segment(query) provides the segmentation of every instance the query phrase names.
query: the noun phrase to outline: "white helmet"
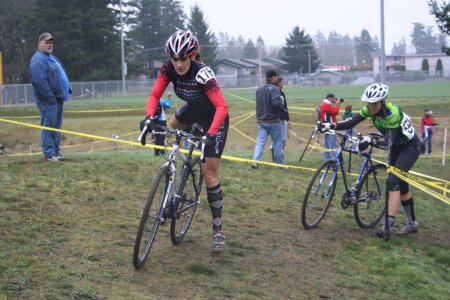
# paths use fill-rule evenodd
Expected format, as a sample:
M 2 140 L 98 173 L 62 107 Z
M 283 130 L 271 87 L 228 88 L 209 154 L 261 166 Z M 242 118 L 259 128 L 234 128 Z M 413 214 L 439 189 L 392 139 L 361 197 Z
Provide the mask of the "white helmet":
M 196 53 L 198 46 L 198 41 L 194 34 L 189 30 L 183 31 L 185 30 L 178 30 L 167 40 L 165 48 L 166 53 L 171 57 L 176 59 L 194 55 Z
M 389 89 L 387 85 L 380 83 L 374 83 L 367 87 L 361 97 L 361 100 L 368 103 L 375 103 L 386 99 L 387 98 Z

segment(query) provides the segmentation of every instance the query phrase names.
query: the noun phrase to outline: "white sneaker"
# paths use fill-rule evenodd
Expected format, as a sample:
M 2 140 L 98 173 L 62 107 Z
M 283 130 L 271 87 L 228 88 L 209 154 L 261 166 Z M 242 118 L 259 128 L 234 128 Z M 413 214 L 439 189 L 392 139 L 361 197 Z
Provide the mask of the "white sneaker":
M 409 235 L 418 233 L 418 224 L 415 220 L 413 223 L 409 223 L 407 224 L 398 232 L 395 234 L 398 236 L 404 237 Z
M 212 248 L 212 252 L 216 254 L 219 254 L 223 252 L 225 248 L 225 237 L 222 231 L 214 231 L 213 233 Z
M 47 157 L 43 158 L 47 161 L 54 162 L 59 162 L 60 160 L 55 156 L 49 156 L 51 157 Z

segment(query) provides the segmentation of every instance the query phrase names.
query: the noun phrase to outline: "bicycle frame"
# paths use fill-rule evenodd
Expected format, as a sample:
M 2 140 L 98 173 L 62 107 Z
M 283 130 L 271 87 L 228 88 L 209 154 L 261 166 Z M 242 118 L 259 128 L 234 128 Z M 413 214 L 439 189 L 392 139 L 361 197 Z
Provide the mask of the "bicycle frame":
M 182 168 L 180 174 L 179 184 L 177 187 L 177 189 L 173 195 L 164 194 L 164 200 L 159 213 L 159 217 L 161 221 L 164 221 L 165 214 L 165 210 L 169 204 L 174 208 L 181 197 L 181 193 L 185 186 L 185 182 L 184 178 L 188 175 L 191 170 L 190 162 L 192 157 L 192 153 L 197 143 L 193 142 L 188 138 L 189 145 L 188 154 L 186 155 L 180 152 L 180 146 L 182 139 L 181 137 L 177 135 L 175 143 L 172 146 L 167 162 L 162 165 L 161 168 L 167 165 L 169 166 L 169 176 L 168 184 L 165 191 L 173 191 L 175 182 L 176 170 L 176 162 L 177 156 L 181 158 L 183 162 Z M 187 210 L 195 204 L 191 204 L 182 209 L 178 213 L 180 213 Z M 195 185 L 195 192 L 197 196 L 199 193 L 198 189 Z M 165 133 L 155 132 L 152 134 L 167 134 Z M 177 213 L 173 209 L 173 214 Z M 172 217 L 177 217 L 173 215 Z
M 330 206 L 336 191 L 337 180 L 339 171 L 342 173 L 345 191 L 341 199 L 341 208 L 345 209 L 352 205 L 354 211 L 355 219 L 359 226 L 363 228 L 372 228 L 381 218 L 385 205 L 380 206 L 380 202 L 376 202 L 382 199 L 383 191 L 382 182 L 378 176 L 380 170 L 385 170 L 386 168 L 380 164 L 374 163 L 371 158 L 373 146 L 371 146 L 367 152 L 361 153 L 345 146 L 347 140 L 351 137 L 333 130 L 328 134 L 334 134 L 338 136 L 338 148 L 336 154 L 333 158 L 322 163 L 313 175 L 308 186 L 303 200 L 301 216 L 302 223 L 305 229 L 311 229 L 317 227 L 326 214 Z M 356 180 L 353 185 L 350 182 L 344 161 L 344 152 L 359 154 L 363 157 L 362 165 L 359 169 Z M 377 134 L 370 133 L 372 137 Z
M 357 200 L 356 194 L 359 186 L 361 184 L 361 180 L 363 176 L 366 171 L 374 166 L 371 156 L 373 147 L 371 146 L 368 152 L 361 152 L 350 149 L 345 147 L 346 142 L 350 137 L 344 134 L 333 132 L 329 134 L 334 134 L 339 136 L 343 139 L 339 144 L 338 150 L 334 159 L 333 160 L 343 176 L 344 186 L 346 194 L 351 198 L 351 204 L 354 204 Z M 347 171 L 345 170 L 343 152 L 347 152 L 360 155 L 364 157 L 364 160 L 360 169 L 356 180 L 351 189 Z M 337 172 L 333 176 L 332 182 L 336 180 Z M 324 173 L 323 178 L 325 178 L 328 172 L 328 171 Z

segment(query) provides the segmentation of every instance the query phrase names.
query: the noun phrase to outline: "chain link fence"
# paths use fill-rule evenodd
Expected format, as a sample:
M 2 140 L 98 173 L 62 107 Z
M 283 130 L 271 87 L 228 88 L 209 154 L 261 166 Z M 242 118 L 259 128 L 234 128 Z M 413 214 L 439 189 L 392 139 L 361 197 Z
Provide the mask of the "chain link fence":
M 72 91 L 71 100 L 87 100 L 101 98 L 111 98 L 127 96 L 135 96 L 148 95 L 155 82 L 154 78 L 153 80 L 127 80 L 123 83 L 121 80 L 113 81 L 77 82 L 71 82 L 70 84 Z M 287 85 L 308 86 L 321 86 L 347 84 L 360 85 L 366 85 L 380 80 L 370 72 L 337 72 L 329 71 L 303 76 L 295 74 L 282 74 L 284 81 Z M 15 84 L 1 86 L 0 106 L 31 105 L 35 103 L 33 93 L 33 89 L 31 84 Z M 258 87 L 264 83 L 265 79 L 257 75 L 218 75 L 217 78 L 222 88 L 245 88 Z M 421 71 L 407 71 L 405 72 L 392 73 L 386 75 L 386 82 L 403 82 L 420 81 L 434 79 Z

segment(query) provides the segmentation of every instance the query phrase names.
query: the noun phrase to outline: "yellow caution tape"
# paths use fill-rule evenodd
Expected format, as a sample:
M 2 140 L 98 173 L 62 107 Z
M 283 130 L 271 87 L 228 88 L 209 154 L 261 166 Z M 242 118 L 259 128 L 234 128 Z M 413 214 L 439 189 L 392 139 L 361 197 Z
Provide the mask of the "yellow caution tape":
M 388 173 L 393 173 L 401 179 L 415 187 L 450 205 L 450 199 L 446 195 L 450 193 L 450 190 L 446 188 L 449 186 L 449 181 L 441 180 L 438 183 L 427 181 L 412 174 L 398 169 L 392 166 L 388 166 L 387 169 Z M 66 130 L 47 127 L 0 118 L 0 121 L 12 124 L 25 126 L 33 128 L 59 132 L 88 138 L 125 144 L 140 147 L 153 148 L 167 150 L 169 147 L 156 145 L 146 145 L 144 146 L 137 142 L 126 141 L 113 138 L 109 138 L 96 135 L 82 133 Z M 262 165 L 273 166 L 282 169 L 290 169 L 305 170 L 314 172 L 316 169 L 302 167 L 290 165 L 272 163 L 223 155 L 222 156 L 223 159 L 232 161 L 248 163 L 256 163 Z M 426 184 L 443 191 L 443 195 L 423 185 Z M 238 129 L 233 126 L 231 126 L 239 132 L 241 132 Z M 180 151 L 186 153 L 187 151 L 183 149 Z M 195 151 L 197 155 L 201 154 L 197 151 Z M 314 149 L 318 147 L 310 146 Z M 445 186 L 442 187 L 442 182 Z

